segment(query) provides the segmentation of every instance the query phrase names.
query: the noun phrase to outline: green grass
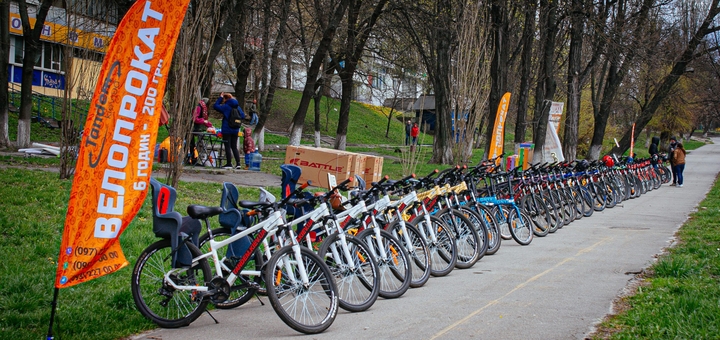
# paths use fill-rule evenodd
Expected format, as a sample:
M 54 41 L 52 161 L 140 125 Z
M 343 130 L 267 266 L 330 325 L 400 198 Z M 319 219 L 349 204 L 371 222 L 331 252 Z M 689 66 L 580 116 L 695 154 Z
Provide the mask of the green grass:
M 390 144 L 399 145 L 403 143 L 405 136 L 403 123 L 399 119 L 392 118 L 389 134 L 386 138 L 387 116 L 380 112 L 382 108 L 358 102 L 351 102 L 350 109 L 349 125 L 347 137 L 347 144 L 363 144 L 367 145 Z M 298 107 L 303 92 L 283 89 L 278 89 L 268 120 L 276 120 L 281 127 L 275 129 L 287 129 Z M 335 137 L 339 117 L 340 101 L 330 98 L 324 97 L 320 106 L 320 120 L 321 134 Z M 304 123 L 303 133 L 312 135 L 314 131 L 314 104 L 311 100 Z M 304 139 L 302 144 L 313 144 L 313 139 Z M 424 139 L 426 143 L 432 143 L 432 137 L 428 136 Z M 273 123 L 267 123 L 272 127 Z M 266 140 L 267 145 L 271 143 Z M 399 112 L 395 111 L 394 116 Z
M 38 170 L 4 169 L 0 174 L 0 194 L 3 212 L 0 216 L 0 230 L 3 240 L 0 244 L 0 256 L 3 260 L 0 270 L 0 339 L 41 339 L 47 333 L 56 266 L 71 182 L 59 180 L 57 174 Z M 152 232 L 152 221 L 149 194 L 142 209 L 121 237 L 121 245 L 130 265 L 113 274 L 71 287 L 60 290 L 54 333 L 58 339 L 113 339 L 122 338 L 156 327 L 136 310 L 130 290 L 130 276 L 137 257 L 143 249 L 156 240 Z M 220 198 L 221 184 L 207 183 L 182 183 L 177 187 L 178 195 L 176 211 L 184 212 L 188 204 L 218 205 Z M 240 188 L 241 199 L 257 199 L 258 189 Z M 273 193 L 278 195 L 280 189 L 272 188 Z M 212 225 L 218 226 L 215 218 Z
M 630 308 L 620 314 L 605 321 L 601 326 L 602 336 L 596 334 L 595 338 L 630 339 L 706 339 L 717 338 L 720 333 L 720 268 L 720 198 L 720 181 L 716 181 L 706 199 L 700 203 L 699 209 L 678 231 L 678 245 L 669 249 L 668 253 L 660 257 L 657 262 L 649 269 L 645 284 L 640 286 L 636 294 L 623 300 L 623 304 Z

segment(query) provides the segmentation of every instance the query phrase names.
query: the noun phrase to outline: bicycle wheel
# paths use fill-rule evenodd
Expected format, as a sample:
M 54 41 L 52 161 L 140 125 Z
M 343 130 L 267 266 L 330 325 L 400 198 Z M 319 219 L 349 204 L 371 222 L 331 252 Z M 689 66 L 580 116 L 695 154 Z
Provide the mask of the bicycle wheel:
M 617 190 L 614 186 L 614 185 L 609 182 L 605 180 L 601 180 L 603 181 L 599 182 L 600 186 L 604 189 L 605 189 L 606 195 L 606 208 L 613 208 L 617 203 Z
M 352 263 L 348 262 L 344 252 L 343 244 L 338 233 L 333 233 L 322 242 L 317 254 L 324 260 L 334 275 L 340 307 L 351 312 L 358 312 L 366 310 L 372 306 L 377 299 L 380 287 L 376 259 L 369 251 L 367 245 L 352 236 L 346 236 L 346 244 Z
M 559 200 L 553 194 L 553 190 L 545 189 L 543 192 L 543 197 L 548 207 L 552 207 L 555 225 L 555 231 L 562 228 L 565 224 L 565 219 L 564 212 Z M 555 232 L 552 229 L 551 232 Z
M 478 232 L 475 228 L 472 223 L 463 213 L 456 209 L 443 209 L 436 214 L 448 227 L 453 227 L 457 250 L 457 256 L 456 267 L 460 269 L 466 269 L 471 267 L 483 256 L 487 246 L 486 233 L 483 229 L 483 238 L 480 237 Z
M 498 223 L 501 239 L 508 240 L 512 239 L 507 221 L 507 207 L 500 205 L 496 205 L 491 208 L 492 215 Z
M 552 227 L 550 215 L 547 205 L 544 201 L 535 195 L 531 194 L 532 195 L 525 196 L 521 201 L 522 210 L 529 216 L 532 223 L 533 233 L 539 237 L 544 237 L 551 231 Z M 510 221 L 508 214 L 511 209 L 507 209 L 505 212 L 505 217 L 507 221 Z M 510 233 L 509 227 L 507 232 Z
M 572 197 L 568 188 L 563 188 L 558 191 L 559 198 L 560 197 L 565 214 L 568 216 L 568 224 L 576 220 L 578 214 L 575 208 L 575 202 L 573 197 Z
M 380 288 L 379 295 L 384 298 L 388 299 L 400 297 L 409 289 L 412 278 L 411 267 L 408 254 L 396 239 L 388 232 L 384 230 L 380 230 L 382 245 L 382 249 L 379 242 L 376 236 L 374 228 L 369 228 L 357 234 L 357 238 L 363 241 L 369 246 L 370 250 L 375 256 L 378 263 L 380 282 Z M 383 249 L 384 253 L 379 250 Z
M 521 212 L 520 218 L 518 215 L 518 209 L 510 209 L 509 212 L 508 219 L 510 226 L 510 231 L 513 238 L 518 244 L 523 245 L 528 245 L 531 243 L 534 234 L 532 224 L 529 217 L 524 213 Z
M 604 188 L 600 184 L 596 183 L 589 183 L 592 187 L 591 192 L 593 195 L 594 200 L 593 201 L 593 209 L 596 211 L 602 211 L 606 208 L 607 194 Z
M 404 222 L 407 233 L 407 239 L 403 232 L 399 221 L 395 221 L 386 227 L 386 230 L 390 232 L 407 251 L 410 258 L 410 262 L 412 266 L 412 279 L 410 285 L 411 288 L 417 288 L 423 286 L 429 279 L 431 270 L 430 261 L 429 250 L 422 236 L 416 227 L 410 222 Z M 409 239 L 410 244 L 407 243 Z
M 249 301 L 259 290 L 257 287 L 263 286 L 262 275 L 241 275 L 236 280 L 234 284 L 230 289 L 230 293 L 227 300 L 224 302 L 215 303 L 215 306 L 220 309 L 231 309 L 242 305 Z M 244 267 L 247 268 L 252 268 L 257 271 L 260 271 L 265 261 L 261 250 L 258 247 L 254 252 L 253 256 Z M 231 231 L 226 228 L 217 228 L 212 231 L 213 238 L 217 241 L 221 241 L 232 236 Z M 209 247 L 210 233 L 205 233 L 199 239 L 199 245 L 202 253 L 207 253 L 210 251 Z M 223 272 L 223 277 L 230 273 Z M 231 260 L 229 264 L 235 264 Z M 231 270 L 234 268 L 227 268 Z
M 466 209 L 471 213 L 467 216 L 476 228 L 484 228 L 487 233 L 487 249 L 484 255 L 493 255 L 499 250 L 502 238 L 500 236 L 500 232 L 497 223 L 488 208 L 474 203 L 473 205 L 462 207 L 461 211 Z
M 131 282 L 131 290 L 135 304 L 141 314 L 161 327 L 166 328 L 176 328 L 188 325 L 198 318 L 208 305 L 209 299 L 198 298 L 198 292 L 194 290 L 177 290 L 164 281 L 165 274 L 172 269 L 172 251 L 170 239 L 163 239 L 152 244 L 141 253 L 133 270 Z M 190 267 L 176 272 L 169 277 L 178 285 L 190 286 L 205 285 L 212 279 L 212 274 L 206 259 L 202 259 Z M 194 245 L 186 243 L 193 258 L 199 256 L 200 252 Z
M 269 260 L 264 273 L 264 279 L 267 284 L 268 296 L 273 308 L 281 319 L 290 327 L 299 332 L 307 334 L 316 334 L 324 331 L 334 322 L 338 309 L 338 303 L 337 288 L 331 271 L 321 258 L 311 250 L 305 247 L 299 246 L 299 258 L 295 252 L 292 245 L 288 245 L 275 252 Z M 304 265 L 308 280 L 307 285 L 302 281 L 299 263 Z
M 427 224 L 424 216 L 419 216 L 411 222 L 417 226 L 419 231 L 427 243 L 430 255 L 431 275 L 436 277 L 448 275 L 453 269 L 457 260 L 457 255 L 455 238 L 441 220 L 434 216 L 429 216 L 430 225 Z M 435 241 L 431 240 L 429 234 L 430 230 L 435 232 Z

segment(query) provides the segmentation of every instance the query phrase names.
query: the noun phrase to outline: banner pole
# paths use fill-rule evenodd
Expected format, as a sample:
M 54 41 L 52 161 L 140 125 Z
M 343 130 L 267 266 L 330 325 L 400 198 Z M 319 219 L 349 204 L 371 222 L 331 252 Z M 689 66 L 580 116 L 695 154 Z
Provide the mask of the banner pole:
M 47 340 L 54 340 L 54 336 L 52 334 L 53 323 L 56 311 L 57 301 L 59 292 L 59 288 L 55 287 L 54 290 L 54 294 L 53 299 L 51 303 L 51 312 L 49 326 L 47 337 Z

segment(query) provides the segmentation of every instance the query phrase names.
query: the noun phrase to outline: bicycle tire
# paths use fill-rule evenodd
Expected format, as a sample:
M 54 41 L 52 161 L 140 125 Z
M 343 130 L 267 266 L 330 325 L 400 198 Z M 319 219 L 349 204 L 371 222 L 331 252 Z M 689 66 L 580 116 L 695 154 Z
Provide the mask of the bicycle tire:
M 457 260 L 457 254 L 455 241 L 454 237 L 441 220 L 434 216 L 429 216 L 431 226 L 426 225 L 425 216 L 418 216 L 412 222 L 417 228 L 427 243 L 430 256 L 431 270 L 431 275 L 437 277 L 448 275 L 453 269 Z M 427 230 L 431 228 L 435 231 L 437 241 L 433 242 L 428 239 Z
M 568 194 L 572 202 L 573 208 L 575 212 L 576 218 L 574 219 L 580 219 L 584 217 L 583 212 L 583 202 L 579 192 L 578 189 L 573 186 L 571 186 L 567 188 L 568 192 Z
M 521 212 L 520 213 L 521 218 L 518 218 L 518 210 L 514 209 L 510 209 L 508 219 L 510 222 L 510 231 L 513 238 L 517 243 L 524 246 L 529 245 L 532 241 L 534 233 L 533 232 L 532 224 L 529 217 L 525 213 Z
M 500 231 L 500 235 L 502 239 L 507 240 L 511 240 L 512 238 L 507 221 L 507 208 L 501 205 L 492 206 L 491 211 L 498 224 L 498 227 Z
M 617 190 L 615 186 L 610 182 L 605 179 L 605 180 L 601 181 L 600 184 L 605 190 L 606 194 L 606 208 L 612 208 L 618 203 Z
M 578 218 L 577 216 L 578 214 L 575 208 L 575 201 L 567 187 L 562 189 L 558 191 L 558 195 L 560 196 L 565 212 L 568 216 L 569 223 L 574 222 Z
M 259 293 L 258 289 L 250 287 L 245 288 L 245 282 L 250 281 L 255 282 L 258 286 L 263 285 L 262 275 L 249 277 L 247 276 L 241 276 L 236 279 L 234 287 L 230 287 L 230 294 L 227 301 L 213 304 L 220 309 L 230 309 L 238 307 L 248 302 L 254 295 Z M 263 254 L 259 247 L 254 250 L 253 258 L 245 266 L 253 266 L 255 270 L 260 271 L 265 263 Z M 233 235 L 228 228 L 217 228 L 212 230 L 213 238 L 217 241 L 225 239 Z M 204 249 L 210 238 L 210 233 L 204 233 L 199 239 L 199 247 L 202 253 L 207 253 L 210 249 Z M 234 268 L 228 268 L 231 270 Z
M 147 247 L 140 255 L 132 272 L 131 285 L 131 290 L 136 307 L 141 314 L 159 326 L 165 328 L 176 328 L 186 326 L 198 318 L 207 307 L 209 300 L 200 298 L 198 301 L 196 291 L 177 291 L 165 282 L 165 274 L 172 269 L 172 248 L 170 239 L 164 239 L 156 242 Z M 176 283 L 186 285 L 206 285 L 212 278 L 212 274 L 206 258 L 198 261 L 185 271 L 173 275 Z M 186 243 L 193 258 L 200 255 L 199 249 L 190 243 Z
M 333 233 L 325 238 L 321 244 L 317 254 L 323 259 L 333 273 L 335 279 L 339 301 L 339 306 L 345 310 L 352 312 L 360 312 L 369 309 L 377 300 L 380 288 L 377 263 L 375 258 L 370 252 L 367 245 L 354 237 L 346 235 L 348 250 L 352 258 L 354 268 L 350 268 L 343 251 L 339 233 Z
M 550 233 L 553 227 L 553 222 L 550 217 L 550 213 L 546 203 L 539 197 L 532 194 L 524 197 L 521 201 L 522 210 L 530 217 L 530 221 L 532 221 L 533 227 L 533 233 L 539 237 L 543 237 Z M 509 212 L 514 209 L 507 209 L 505 218 L 508 222 L 508 232 L 510 232 L 509 224 Z M 511 239 L 512 237 L 512 233 L 510 233 Z
M 288 245 L 275 252 L 268 261 L 264 274 L 264 279 L 267 284 L 268 295 L 271 305 L 283 322 L 296 331 L 307 334 L 316 334 L 322 332 L 332 325 L 337 315 L 339 304 L 336 285 L 331 271 L 322 259 L 311 250 L 299 245 L 300 257 L 298 260 L 292 245 Z M 306 286 L 298 276 L 299 262 L 304 264 L 309 281 Z M 312 309 L 318 315 L 308 315 Z
M 411 244 L 408 245 L 404 235 L 401 235 L 402 231 L 399 220 L 394 222 L 386 226 L 386 230 L 392 234 L 407 251 L 411 259 L 412 271 L 412 279 L 410 285 L 411 288 L 417 288 L 423 286 L 429 279 L 431 271 L 430 259 L 428 247 L 418 229 L 410 222 L 404 222 L 407 233 Z
M 484 255 L 493 255 L 499 250 L 501 243 L 500 231 L 499 230 L 493 216 L 490 214 L 489 210 L 482 210 L 487 208 L 474 203 L 473 205 L 462 207 L 461 210 L 467 209 L 470 213 L 468 217 L 477 228 L 485 228 L 487 235 L 487 248 Z
M 470 220 L 461 212 L 456 209 L 450 209 L 446 208 L 438 212 L 437 215 L 447 226 L 451 226 L 454 233 L 457 250 L 457 260 L 455 266 L 460 269 L 466 269 L 470 268 L 483 256 L 487 246 L 487 238 L 482 239 Z M 486 236 L 485 232 L 482 236 Z
M 565 224 L 565 218 L 563 214 L 564 212 L 560 203 L 552 194 L 553 190 L 547 189 L 543 191 L 542 196 L 548 206 L 548 207 L 552 207 L 555 219 L 555 231 L 562 228 Z
M 552 189 L 551 194 L 556 203 L 559 207 L 563 218 L 563 226 L 569 225 L 573 220 L 573 216 L 570 210 L 570 206 L 566 197 L 565 196 L 565 192 L 559 188 L 557 188 L 553 190 Z
M 590 191 L 593 197 L 593 209 L 596 211 L 603 211 L 606 207 L 606 196 L 607 194 L 602 187 L 602 186 L 597 183 L 591 183 L 589 184 L 592 188 Z
M 380 232 L 383 244 L 384 254 L 380 254 L 380 248 L 375 233 L 374 228 L 368 228 L 359 233 L 356 237 L 364 242 L 368 245 L 371 252 L 376 258 L 378 265 L 380 281 L 380 286 L 379 295 L 386 299 L 391 299 L 400 297 L 409 289 L 412 278 L 412 270 L 407 252 L 393 236 L 387 231 L 381 229 Z

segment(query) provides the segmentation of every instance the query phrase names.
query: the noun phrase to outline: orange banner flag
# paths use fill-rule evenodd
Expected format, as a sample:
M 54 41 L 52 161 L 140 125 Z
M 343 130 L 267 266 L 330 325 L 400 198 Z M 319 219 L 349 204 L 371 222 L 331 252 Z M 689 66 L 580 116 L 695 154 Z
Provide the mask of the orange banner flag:
M 82 136 L 61 244 L 55 283 L 56 288 L 69 287 L 116 271 L 128 265 L 119 243 L 120 235 L 132 220 L 144 202 L 151 173 L 161 107 L 172 58 L 189 0 L 166 0 L 160 1 L 138 0 L 130 9 L 118 26 L 105 56 Z
M 630 149 L 630 153 L 629 156 L 632 157 L 633 157 L 634 142 L 635 136 L 634 138 L 635 127 L 635 123 L 633 123 L 631 131 Z
M 511 93 L 507 92 L 502 97 L 498 107 L 492 136 L 491 137 L 491 142 L 488 154 L 488 159 L 492 159 L 499 156 L 503 153 L 504 143 L 504 130 L 505 120 L 508 110 L 510 102 Z

